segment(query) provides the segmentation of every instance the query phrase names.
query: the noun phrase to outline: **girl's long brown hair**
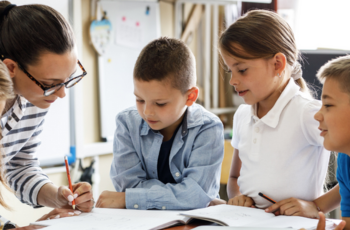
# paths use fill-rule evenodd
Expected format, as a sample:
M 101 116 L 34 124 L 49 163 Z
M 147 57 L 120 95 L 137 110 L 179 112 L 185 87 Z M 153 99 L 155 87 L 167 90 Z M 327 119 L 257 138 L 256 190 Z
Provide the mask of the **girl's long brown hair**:
M 286 57 L 289 70 L 300 58 L 300 54 L 296 46 L 294 35 L 292 30 L 286 21 L 276 13 L 268 10 L 253 10 L 248 12 L 231 25 L 227 30 L 223 32 L 219 40 L 219 46 L 220 50 L 224 51 L 233 56 L 245 59 L 251 59 L 271 57 L 278 53 L 283 53 Z M 296 82 L 300 87 L 302 92 L 310 93 L 310 92 L 305 81 L 302 77 L 296 80 Z M 234 48 L 233 44 L 237 45 L 243 49 L 246 54 L 242 53 L 242 50 L 238 50 Z
M 0 99 L 1 101 L 5 101 L 14 97 L 13 88 L 13 83 L 9 75 L 8 69 L 7 68 L 5 64 L 1 61 L 0 62 Z M 8 186 L 4 177 L 4 171 L 5 168 L 3 164 L 4 153 L 3 152 L 1 144 L 0 147 L 0 184 L 2 185 L 9 190 L 11 189 Z M 5 202 L 1 193 L 0 191 L 0 205 L 1 205 L 7 209 L 11 209 L 10 208 Z M 2 134 L 0 130 L 0 139 L 2 139 Z M 2 111 L 0 111 L 0 114 L 2 114 Z

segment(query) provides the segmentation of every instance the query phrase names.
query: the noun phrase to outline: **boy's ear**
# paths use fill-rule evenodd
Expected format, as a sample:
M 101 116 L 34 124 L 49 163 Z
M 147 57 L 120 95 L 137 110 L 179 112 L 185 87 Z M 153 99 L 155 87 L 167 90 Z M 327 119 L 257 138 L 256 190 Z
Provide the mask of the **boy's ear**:
M 14 61 L 11 59 L 7 59 L 7 58 L 3 60 L 3 63 L 6 65 L 9 72 L 11 78 L 14 78 L 16 74 L 15 74 L 18 69 L 18 64 Z
M 187 94 L 187 98 L 186 105 L 189 106 L 193 105 L 197 99 L 199 94 L 199 90 L 198 87 L 192 87 L 192 88 L 188 90 L 189 91 L 185 94 Z
M 279 75 L 282 75 L 282 72 L 285 70 L 287 62 L 286 56 L 282 53 L 277 53 L 277 55 L 276 53 L 274 57 L 275 59 L 275 72 L 276 72 L 275 76 L 276 76 L 278 72 Z

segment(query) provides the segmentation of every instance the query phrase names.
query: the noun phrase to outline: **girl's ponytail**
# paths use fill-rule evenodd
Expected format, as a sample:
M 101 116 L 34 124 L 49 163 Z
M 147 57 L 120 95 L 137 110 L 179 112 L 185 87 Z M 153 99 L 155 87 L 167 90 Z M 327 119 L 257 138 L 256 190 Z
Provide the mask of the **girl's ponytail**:
M 245 59 L 269 58 L 278 53 L 282 53 L 286 56 L 288 67 L 286 72 L 290 73 L 303 92 L 309 93 L 311 97 L 310 91 L 305 81 L 300 74 L 302 74 L 301 67 L 298 61 L 300 58 L 300 54 L 296 46 L 294 35 L 292 30 L 286 21 L 276 13 L 268 10 L 253 10 L 248 12 L 231 25 L 227 30 L 223 32 L 219 40 L 219 46 L 222 51 L 224 51 L 233 56 Z M 249 56 L 234 48 L 233 44 L 235 44 L 242 48 Z M 298 77 L 293 77 L 293 72 Z

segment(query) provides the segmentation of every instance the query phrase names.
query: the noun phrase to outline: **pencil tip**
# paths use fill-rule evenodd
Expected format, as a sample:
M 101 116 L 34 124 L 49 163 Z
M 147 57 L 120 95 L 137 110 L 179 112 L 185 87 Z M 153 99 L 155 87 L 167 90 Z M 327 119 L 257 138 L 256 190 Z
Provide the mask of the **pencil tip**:
M 75 211 L 75 205 L 72 205 L 72 206 Z

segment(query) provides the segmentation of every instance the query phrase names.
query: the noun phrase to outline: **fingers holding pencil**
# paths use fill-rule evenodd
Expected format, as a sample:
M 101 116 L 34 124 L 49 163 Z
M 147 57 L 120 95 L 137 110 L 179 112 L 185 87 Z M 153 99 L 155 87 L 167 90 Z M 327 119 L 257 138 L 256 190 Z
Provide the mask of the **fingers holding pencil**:
M 90 184 L 86 182 L 80 182 L 76 184 L 72 185 L 74 193 L 75 194 L 79 195 L 75 198 L 75 203 L 78 209 L 85 212 L 89 212 L 93 209 L 95 201 L 94 201 L 93 197 L 92 188 Z
M 301 216 L 311 218 L 318 218 L 318 212 L 317 208 L 313 202 L 301 200 L 296 198 L 290 198 L 277 202 L 271 206 L 264 210 L 267 212 L 275 212 L 279 210 L 280 215 L 295 216 Z
M 72 201 L 74 200 L 76 208 L 77 209 L 84 212 L 90 212 L 94 206 L 93 194 L 91 190 L 91 185 L 85 182 L 81 182 L 76 184 L 72 185 L 73 190 L 73 194 L 67 186 L 61 186 L 59 189 L 59 194 L 61 194 L 61 199 L 64 200 L 64 204 L 60 206 L 62 207 L 67 208 L 72 208 Z

